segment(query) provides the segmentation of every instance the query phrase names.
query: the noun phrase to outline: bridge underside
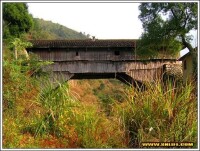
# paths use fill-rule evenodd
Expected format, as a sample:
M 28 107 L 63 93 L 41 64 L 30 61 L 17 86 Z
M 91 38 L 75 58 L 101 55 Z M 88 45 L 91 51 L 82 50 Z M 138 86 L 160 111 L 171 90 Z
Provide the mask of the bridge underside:
M 116 73 L 75 73 L 73 74 L 69 72 L 53 72 L 51 80 L 52 79 L 54 81 L 64 82 L 69 80 L 72 79 L 117 79 L 122 82 L 130 86 L 139 87 L 140 87 L 144 86 L 142 82 L 134 79 L 130 76 L 124 72 Z

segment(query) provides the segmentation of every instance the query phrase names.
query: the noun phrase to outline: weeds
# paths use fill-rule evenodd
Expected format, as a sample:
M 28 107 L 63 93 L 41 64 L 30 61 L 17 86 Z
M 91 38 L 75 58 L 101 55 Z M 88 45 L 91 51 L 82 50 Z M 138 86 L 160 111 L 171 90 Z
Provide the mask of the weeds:
M 29 133 L 36 138 L 46 138 L 47 136 L 51 137 L 55 140 L 53 146 L 56 147 L 61 146 L 65 148 L 105 148 L 122 147 L 126 147 L 127 140 L 124 136 L 124 131 L 120 124 L 116 119 L 108 120 L 105 114 L 100 113 L 96 110 L 96 106 L 86 106 L 80 102 L 76 98 L 72 98 L 69 92 L 69 88 L 67 83 L 63 84 L 58 83 L 56 87 L 52 85 L 48 81 L 47 85 L 42 87 L 42 92 L 38 95 L 38 99 L 37 103 L 41 108 L 40 114 L 38 114 L 25 126 L 23 128 L 22 133 Z M 47 138 L 40 145 L 46 148 L 51 141 Z M 62 140 L 61 142 L 58 140 Z
M 78 102 L 76 102 L 76 100 L 71 98 L 69 95 L 68 86 L 67 84 L 58 84 L 58 86 L 56 87 L 49 82 L 46 83 L 48 84 L 44 87 L 42 87 L 42 89 L 38 99 L 39 102 L 38 103 L 42 106 L 43 110 L 44 111 L 42 120 L 40 122 L 35 134 L 35 138 L 38 134 L 38 133 L 42 133 L 42 131 L 49 131 L 50 134 L 55 135 L 60 135 L 59 129 L 60 128 L 55 125 L 60 121 L 56 121 L 64 114 L 65 114 L 65 110 L 71 111 L 71 108 L 78 106 Z
M 193 147 L 196 147 L 197 141 L 197 98 L 192 93 L 193 87 L 191 83 L 185 85 L 183 84 L 179 84 L 179 87 L 175 87 L 173 83 L 169 82 L 164 86 L 160 83 L 154 84 L 150 84 L 147 86 L 147 90 L 142 92 L 132 88 L 128 90 L 127 97 L 127 101 L 123 103 L 123 108 L 121 108 L 121 105 L 117 104 L 118 109 L 117 111 L 121 116 L 125 124 L 126 129 L 130 135 L 131 139 L 130 145 L 133 147 L 142 147 L 139 145 L 143 142 L 192 142 L 196 145 Z

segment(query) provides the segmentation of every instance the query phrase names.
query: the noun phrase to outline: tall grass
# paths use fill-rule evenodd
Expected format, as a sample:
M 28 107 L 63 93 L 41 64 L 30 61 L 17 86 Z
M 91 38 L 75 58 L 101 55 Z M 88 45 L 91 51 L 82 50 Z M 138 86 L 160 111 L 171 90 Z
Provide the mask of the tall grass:
M 137 89 L 132 88 L 126 91 L 127 93 L 127 100 L 122 104 L 116 104 L 116 112 L 121 118 L 125 124 L 124 126 L 131 137 L 130 146 L 135 147 L 142 147 L 141 144 L 143 142 L 193 142 L 195 147 L 197 147 L 197 98 L 193 90 L 194 88 L 192 83 L 181 84 L 177 85 L 169 81 L 164 86 L 159 82 L 155 84 L 148 84 L 146 91 L 140 91 Z
M 128 140 L 124 137 L 125 133 L 121 123 L 116 119 L 108 119 L 106 115 L 97 111 L 97 106 L 86 106 L 80 102 L 69 93 L 69 88 L 67 83 L 63 84 L 58 83 L 58 86 L 56 87 L 49 82 L 46 86 L 43 86 L 41 92 L 38 96 L 38 101 L 34 102 L 40 106 L 40 110 L 30 122 L 23 126 L 22 133 L 29 133 L 37 139 L 40 138 L 46 138 L 41 141 L 41 147 L 44 148 L 82 148 L 105 148 L 122 147 L 126 147 Z M 55 140 L 52 144 L 52 139 Z

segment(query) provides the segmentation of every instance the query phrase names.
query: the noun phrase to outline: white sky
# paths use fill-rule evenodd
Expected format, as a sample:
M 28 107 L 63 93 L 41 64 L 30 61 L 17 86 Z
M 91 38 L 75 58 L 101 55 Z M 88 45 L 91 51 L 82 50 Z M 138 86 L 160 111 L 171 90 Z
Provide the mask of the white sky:
M 55 23 L 58 23 L 74 30 L 78 32 L 85 32 L 85 34 L 89 34 L 96 37 L 98 39 L 138 39 L 141 35 L 143 31 L 141 22 L 138 18 L 139 13 L 140 13 L 138 9 L 139 3 L 28 3 L 29 8 L 29 12 L 36 18 L 40 18 L 51 21 Z M 195 37 L 192 43 L 193 47 L 197 45 L 197 41 Z M 188 52 L 186 48 L 185 50 L 180 52 L 181 56 Z M 192 33 L 196 38 L 197 32 L 192 32 Z
M 99 39 L 138 39 L 143 31 L 142 24 L 138 18 L 139 12 L 138 7 L 140 3 L 28 3 L 29 8 L 29 12 L 33 15 L 33 17 L 39 18 L 43 18 L 45 20 L 51 20 L 52 22 L 61 24 L 76 31 L 80 32 L 84 32 Z

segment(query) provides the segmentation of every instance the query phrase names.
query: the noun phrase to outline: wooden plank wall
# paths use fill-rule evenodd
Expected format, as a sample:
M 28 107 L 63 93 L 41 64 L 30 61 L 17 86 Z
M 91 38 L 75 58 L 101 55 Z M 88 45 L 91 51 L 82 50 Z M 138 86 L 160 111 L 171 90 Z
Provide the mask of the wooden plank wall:
M 139 81 L 153 81 L 162 77 L 163 71 L 163 65 L 166 64 L 175 64 L 178 62 L 176 61 L 152 61 L 146 62 L 140 61 L 133 61 L 129 62 L 123 61 L 70 61 L 66 62 L 56 62 L 52 65 L 47 68 L 43 69 L 46 70 L 50 70 L 54 72 L 68 72 L 73 74 L 80 73 L 126 73 L 130 76 Z
M 161 67 L 149 69 L 138 69 L 132 70 L 127 74 L 129 75 L 134 79 L 138 81 L 147 82 L 151 82 L 161 79 L 163 74 L 163 70 L 162 65 Z
M 75 74 L 78 73 L 125 73 L 135 79 L 139 81 L 153 81 L 162 77 L 163 71 L 163 64 L 170 64 L 177 63 L 177 61 L 159 60 L 140 61 L 136 61 L 133 48 L 119 48 L 121 47 L 115 48 L 104 48 L 100 47 L 94 48 L 78 48 L 55 48 L 47 49 L 49 48 L 33 50 L 38 55 L 40 59 L 45 60 L 54 61 L 54 64 L 47 67 L 43 70 L 50 70 L 57 73 L 59 72 Z M 65 74 L 66 78 L 70 78 L 70 74 Z M 119 51 L 119 55 L 116 55 L 115 51 Z
M 153 69 L 153 70 L 162 66 L 165 64 L 169 64 L 173 62 L 170 61 L 162 61 L 164 62 L 158 61 L 150 61 L 147 63 L 142 62 L 144 61 L 139 61 L 135 62 L 133 61 L 129 62 L 125 61 L 70 61 L 64 62 L 65 61 L 61 62 L 53 62 L 55 63 L 51 65 L 50 68 L 53 71 L 68 71 L 71 73 L 86 73 L 91 72 L 89 73 L 95 72 L 93 73 L 109 72 L 107 73 L 114 72 L 128 72 L 132 70 L 148 70 Z M 174 62 L 175 64 L 176 62 L 176 61 Z
M 123 48 L 123 50 L 122 50 L 119 48 L 78 48 L 66 48 L 64 49 L 58 48 L 54 50 L 49 49 L 35 50 L 34 49 L 34 53 L 36 53 L 39 57 L 41 60 L 56 61 L 67 61 L 86 60 L 94 60 L 92 61 L 101 60 L 131 60 L 135 59 L 134 52 L 132 49 L 133 48 Z M 120 55 L 115 55 L 115 51 L 119 51 Z

